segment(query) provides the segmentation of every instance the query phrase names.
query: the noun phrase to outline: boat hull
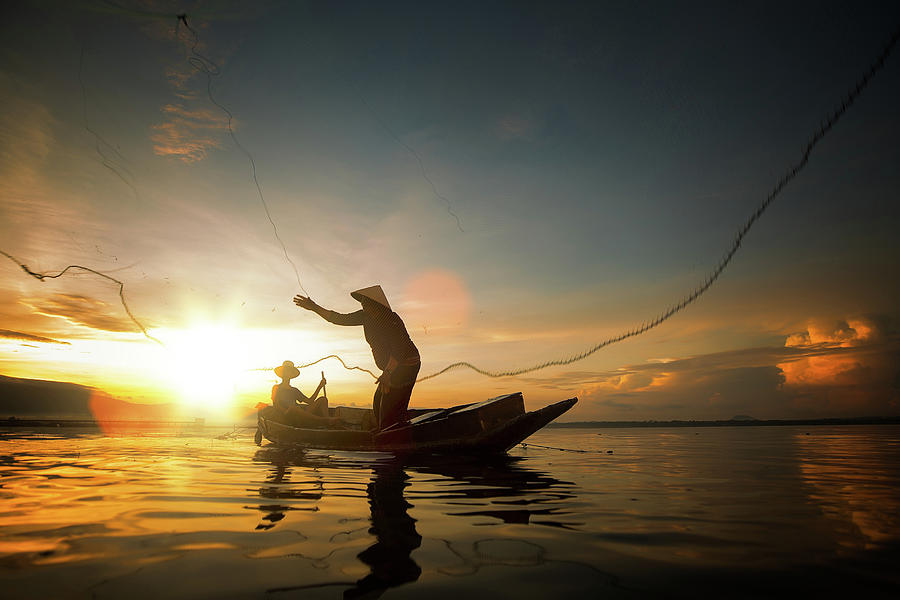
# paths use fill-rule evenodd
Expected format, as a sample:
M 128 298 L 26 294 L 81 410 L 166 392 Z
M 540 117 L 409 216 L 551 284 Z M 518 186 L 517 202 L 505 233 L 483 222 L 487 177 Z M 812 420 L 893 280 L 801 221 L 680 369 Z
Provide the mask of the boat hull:
M 398 454 L 465 454 L 504 453 L 564 413 L 577 403 L 577 398 L 568 399 L 531 412 L 525 412 L 523 396 L 518 393 L 498 397 L 484 402 L 430 411 L 410 411 L 415 415 L 410 421 L 392 426 L 378 433 L 358 429 L 336 430 L 298 428 L 276 421 L 268 410 L 260 410 L 257 428 L 261 436 L 276 444 L 325 449 L 352 451 L 377 451 Z

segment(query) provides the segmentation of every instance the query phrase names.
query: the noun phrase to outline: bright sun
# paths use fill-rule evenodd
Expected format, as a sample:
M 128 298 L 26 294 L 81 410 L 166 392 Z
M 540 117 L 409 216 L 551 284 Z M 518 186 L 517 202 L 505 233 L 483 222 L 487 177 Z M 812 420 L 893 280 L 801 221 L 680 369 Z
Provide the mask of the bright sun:
M 233 402 L 239 377 L 248 366 L 248 347 L 242 341 L 241 330 L 225 325 L 202 325 L 185 330 L 173 331 L 167 336 L 166 343 L 171 352 L 171 363 L 169 367 L 169 377 L 182 402 L 201 408 L 224 408 L 230 406 Z
M 148 375 L 154 377 L 159 389 L 170 390 L 188 414 L 195 417 L 201 415 L 213 418 L 232 418 L 245 415 L 259 402 L 269 402 L 270 387 L 277 379 L 271 370 L 287 358 L 301 364 L 305 360 L 333 353 L 334 349 L 324 344 L 314 332 L 246 328 L 231 322 L 196 321 L 191 327 L 183 329 L 163 329 L 152 331 L 165 345 L 158 355 L 159 361 L 147 361 Z M 305 373 L 310 381 L 318 382 L 318 368 Z M 341 381 L 341 373 L 336 373 L 336 380 Z

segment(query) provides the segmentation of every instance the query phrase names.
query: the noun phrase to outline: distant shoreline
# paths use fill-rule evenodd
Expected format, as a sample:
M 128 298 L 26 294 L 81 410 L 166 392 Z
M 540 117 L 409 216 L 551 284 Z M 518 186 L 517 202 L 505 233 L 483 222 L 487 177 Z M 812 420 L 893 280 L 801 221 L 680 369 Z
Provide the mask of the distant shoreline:
M 109 427 L 118 428 L 201 428 L 208 426 L 217 426 L 220 424 L 206 423 L 202 420 L 183 421 L 165 420 L 108 420 L 98 421 L 89 419 L 41 418 L 9 418 L 0 420 L 0 428 L 43 427 L 88 428 L 96 429 Z
M 546 428 L 633 428 L 664 427 L 738 427 L 771 426 L 819 426 L 852 425 L 875 425 L 900 424 L 900 416 L 892 417 L 827 418 L 819 419 L 761 420 L 754 419 L 740 420 L 704 420 L 638 421 L 597 421 L 575 422 L 551 422 Z

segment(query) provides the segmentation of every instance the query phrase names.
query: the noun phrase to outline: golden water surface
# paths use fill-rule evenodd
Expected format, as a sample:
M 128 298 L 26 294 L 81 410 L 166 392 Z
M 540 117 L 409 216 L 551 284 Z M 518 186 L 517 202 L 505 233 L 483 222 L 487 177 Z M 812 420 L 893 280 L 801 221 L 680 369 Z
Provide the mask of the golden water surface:
M 892 426 L 631 429 L 549 429 L 534 435 L 529 443 L 585 451 L 569 452 L 532 446 L 515 448 L 505 459 L 398 459 L 379 453 L 306 452 L 253 445 L 252 430 L 219 440 L 221 431 L 102 434 L 94 431 L 0 429 L 0 587 L 3 598 L 253 598 L 434 598 L 487 597 L 493 598 L 697 596 L 761 597 L 864 592 L 865 597 L 896 597 L 900 582 L 895 570 L 900 551 L 900 427 Z

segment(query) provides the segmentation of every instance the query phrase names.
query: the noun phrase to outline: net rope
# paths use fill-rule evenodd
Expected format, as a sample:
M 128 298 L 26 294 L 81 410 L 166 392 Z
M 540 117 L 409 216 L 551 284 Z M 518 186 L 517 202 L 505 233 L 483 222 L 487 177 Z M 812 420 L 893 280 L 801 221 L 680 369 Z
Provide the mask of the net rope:
M 388 135 L 392 139 L 409 153 L 415 160 L 422 178 L 429 184 L 433 196 L 444 203 L 448 214 L 455 219 L 456 225 L 460 232 L 464 233 L 460 218 L 453 210 L 451 201 L 444 195 L 440 191 L 426 169 L 424 162 L 418 152 L 411 146 L 400 138 L 379 115 L 372 107 L 363 95 L 359 94 L 359 99 L 373 118 Z
M 227 116 L 227 129 L 231 138 L 235 145 L 246 157 L 250 165 L 252 177 L 258 197 L 273 231 L 274 235 L 282 250 L 285 259 L 293 269 L 299 288 L 309 297 L 309 293 L 303 286 L 297 265 L 289 254 L 285 244 L 279 233 L 278 228 L 272 216 L 258 179 L 255 161 L 251 153 L 242 145 L 234 131 L 233 124 L 234 117 L 232 112 L 215 98 L 212 91 L 212 85 L 213 77 L 219 76 L 221 72 L 215 62 L 198 52 L 199 38 L 198 33 L 188 24 L 188 18 L 186 14 L 177 15 L 178 22 L 183 24 L 193 37 L 188 63 L 196 70 L 206 75 L 207 79 L 206 89 L 209 100 Z
M 851 107 L 884 65 L 900 38 L 900 26 L 894 31 L 880 53 L 835 109 L 821 122 L 820 126 L 807 141 L 800 159 L 788 169 L 737 232 L 733 242 L 717 265 L 701 283 L 679 301 L 652 319 L 619 334 L 608 338 L 575 355 L 546 361 L 528 367 L 506 370 L 487 370 L 466 361 L 455 362 L 437 371 L 419 378 L 417 382 L 427 381 L 453 370 L 465 368 L 487 377 L 497 378 L 521 375 L 556 366 L 568 365 L 585 359 L 608 346 L 642 334 L 660 325 L 693 303 L 717 281 L 742 245 L 745 237 L 775 199 L 808 163 L 812 151 Z M 216 63 L 198 52 L 199 36 L 190 25 L 186 13 L 175 15 L 179 24 L 183 24 L 193 37 L 188 62 L 193 68 L 207 77 L 207 93 L 209 100 L 227 116 L 227 129 L 234 144 L 247 158 L 258 197 L 286 260 L 292 267 L 300 290 L 309 295 L 302 283 L 298 268 L 290 256 L 273 219 L 258 179 L 255 161 L 252 155 L 240 142 L 233 129 L 233 112 L 214 98 L 211 81 L 221 73 Z M 103 272 L 77 264 L 70 265 L 56 273 L 36 272 L 9 253 L 0 250 L 1 254 L 18 265 L 24 272 L 40 281 L 58 278 L 72 271 L 81 271 L 101 277 L 117 285 L 121 303 L 128 316 L 146 338 L 162 346 L 162 342 L 148 333 L 145 327 L 133 314 L 125 298 L 123 282 Z M 448 212 L 457 219 L 457 225 L 462 229 L 457 216 L 452 212 L 449 201 L 439 193 L 427 173 L 417 153 L 400 139 L 375 115 L 382 127 L 417 159 L 422 174 L 429 182 L 435 195 L 446 203 Z M 85 127 L 94 135 L 103 165 L 111 170 L 128 185 L 134 185 L 111 165 L 100 147 L 105 141 L 88 126 L 85 106 Z M 345 369 L 365 372 L 377 379 L 376 374 L 365 368 L 347 365 L 338 355 L 332 354 L 299 366 L 304 368 L 331 358 L 337 359 Z M 83 49 L 78 71 L 80 82 L 83 68 Z M 123 8 L 107 0 L 105 5 L 119 9 Z M 86 94 L 82 80 L 83 101 L 86 105 Z M 157 13 L 149 13 L 143 16 L 164 16 Z M 370 106 L 365 103 L 370 112 L 374 114 Z
M 339 355 L 332 354 L 317 359 L 311 362 L 300 364 L 295 364 L 296 369 L 302 369 L 312 366 L 329 359 L 335 359 L 340 362 L 344 369 L 349 371 L 356 370 L 367 373 L 376 380 L 378 379 L 378 375 L 368 369 L 361 367 L 347 364 Z M 272 367 L 257 367 L 259 368 L 248 369 L 248 371 L 266 371 L 266 372 L 274 370 Z
M 526 374 L 551 367 L 568 365 L 582 360 L 608 346 L 642 334 L 658 326 L 694 302 L 708 290 L 719 278 L 741 246 L 746 235 L 788 183 L 805 167 L 814 148 L 830 131 L 851 106 L 877 73 L 881 70 L 900 37 L 900 26 L 894 32 L 878 56 L 848 93 L 839 106 L 832 111 L 808 140 L 799 161 L 790 167 L 766 197 L 738 231 L 731 246 L 711 273 L 689 294 L 650 321 L 646 321 L 630 330 L 604 340 L 578 354 L 564 358 L 549 360 L 529 367 L 500 371 L 493 371 L 481 368 L 469 362 L 455 362 L 438 371 L 419 378 L 417 382 L 429 380 L 455 369 L 466 368 L 488 377 L 497 378 Z
M 87 267 L 75 264 L 66 267 L 55 274 L 38 272 L 32 270 L 25 264 L 7 252 L 0 250 L 0 253 L 15 263 L 26 273 L 42 282 L 47 279 L 55 279 L 61 277 L 70 271 L 77 270 L 89 273 L 100 277 L 112 282 L 118 286 L 118 293 L 121 303 L 129 318 L 140 330 L 146 338 L 164 347 L 166 346 L 158 339 L 149 334 L 145 327 L 135 316 L 131 310 L 125 298 L 124 291 L 124 283 L 106 273 Z

